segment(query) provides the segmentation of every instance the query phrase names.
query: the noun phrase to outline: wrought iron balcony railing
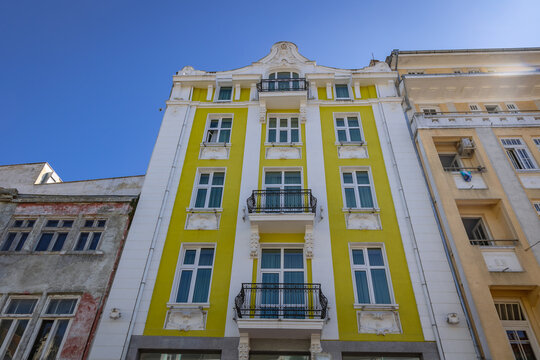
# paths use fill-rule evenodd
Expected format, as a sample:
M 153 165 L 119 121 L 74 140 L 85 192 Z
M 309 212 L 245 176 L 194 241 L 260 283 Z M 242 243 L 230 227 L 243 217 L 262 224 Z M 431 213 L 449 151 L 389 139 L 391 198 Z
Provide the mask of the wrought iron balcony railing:
M 316 211 L 317 200 L 312 194 L 310 189 L 296 189 L 274 190 L 267 189 L 269 190 L 254 190 L 251 195 L 247 200 L 248 213 L 299 213 L 306 212 L 315 213 Z
M 320 284 L 304 283 L 296 283 L 292 284 L 280 283 L 243 283 L 240 293 L 235 297 L 235 305 L 237 317 L 241 319 L 325 319 L 327 315 L 328 300 L 322 292 Z
M 467 171 L 473 172 L 482 173 L 486 171 L 486 168 L 482 166 L 479 166 L 475 167 L 443 167 L 444 171 L 451 172 L 455 172 L 464 170 Z
M 263 79 L 257 84 L 257 88 L 259 92 L 265 92 L 288 91 L 306 91 L 308 88 L 308 81 L 304 78 L 285 78 L 283 79 Z
M 495 239 L 497 240 L 489 239 L 469 239 L 471 245 L 482 246 L 514 246 L 519 243 L 519 240 L 515 239 Z

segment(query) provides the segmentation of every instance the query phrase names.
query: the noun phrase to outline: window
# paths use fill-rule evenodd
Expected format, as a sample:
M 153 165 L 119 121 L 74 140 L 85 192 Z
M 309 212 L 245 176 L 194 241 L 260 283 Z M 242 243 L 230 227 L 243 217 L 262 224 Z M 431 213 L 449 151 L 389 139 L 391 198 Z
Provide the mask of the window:
M 51 297 L 45 307 L 45 311 L 43 312 L 41 322 L 28 357 L 30 359 L 54 359 L 60 354 L 64 339 L 71 319 L 74 315 L 78 300 L 78 298 L 61 298 Z
M 294 117 L 280 116 L 278 117 L 270 117 L 268 120 L 268 136 L 267 138 L 269 143 L 300 143 L 300 130 L 299 117 Z
M 540 138 L 533 138 L 533 141 L 534 143 L 537 147 L 540 152 Z
M 295 249 L 271 248 L 261 250 L 260 275 L 260 281 L 263 285 L 261 295 L 260 303 L 262 310 L 261 317 L 266 318 L 277 318 L 280 314 L 280 307 L 284 318 L 303 318 L 305 315 L 304 310 L 307 292 L 305 292 L 303 286 L 295 286 L 292 284 L 305 284 L 305 278 L 303 249 L 299 248 Z M 289 284 L 289 286 L 283 285 L 284 291 L 279 291 L 279 284 Z
M 533 205 L 538 215 L 540 215 L 540 201 L 536 201 L 538 202 L 534 202 Z
M 389 275 L 383 248 L 377 247 L 355 247 L 351 249 L 351 260 L 356 302 L 358 304 L 392 304 L 389 281 Z
M 506 103 L 506 107 L 508 111 L 515 113 L 519 112 L 518 111 L 518 108 L 516 104 L 512 103 Z
M 524 312 L 519 302 L 499 302 L 495 303 L 495 307 L 502 324 L 506 332 L 507 337 L 516 359 L 525 360 L 536 360 L 540 352 L 533 332 L 531 329 Z
M 335 121 L 335 125 L 337 140 L 341 143 L 357 142 L 362 143 L 362 134 L 361 125 L 358 116 L 336 116 Z
M 471 74 L 476 74 L 481 73 L 480 69 L 470 69 L 468 72 Z
M 492 245 L 491 238 L 483 221 L 482 218 L 462 218 L 462 221 L 471 245 L 489 246 Z
M 424 115 L 437 115 L 438 111 L 438 109 L 434 108 L 422 108 L 422 113 L 423 111 Z
M 462 168 L 462 164 L 458 154 L 454 153 L 455 154 L 439 154 L 439 158 L 443 167 L 444 171 L 459 171 L 460 168 Z
M 99 243 L 104 229 L 106 224 L 106 219 L 86 219 L 80 233 L 76 244 L 74 250 L 77 251 L 81 251 L 88 250 L 92 251 L 97 249 Z
M 474 112 L 480 111 L 480 109 L 479 105 L 475 104 L 469 104 L 469 109 Z
M 344 84 L 337 84 L 335 85 L 336 95 L 336 99 L 350 99 L 349 90 L 349 89 L 348 85 Z
M 342 174 L 342 183 L 345 207 L 352 209 L 364 209 L 362 208 L 370 209 L 375 208 L 374 190 L 372 187 L 372 181 L 368 170 L 358 170 L 356 171 L 344 171 Z
M 231 101 L 232 97 L 232 87 L 230 86 L 221 86 L 219 89 L 218 101 Z
M 453 72 L 455 74 L 460 74 L 464 72 L 460 69 L 454 69 Z
M 232 117 L 220 117 L 218 118 L 210 118 L 208 123 L 204 141 L 206 143 L 229 143 L 230 139 L 232 124 Z
M 502 138 L 501 141 L 511 162 L 515 169 L 520 170 L 524 170 L 537 169 L 537 166 L 530 153 L 527 147 L 520 138 Z
M 304 198 L 301 192 L 302 186 L 302 178 L 300 170 L 291 170 L 289 171 L 265 171 L 264 182 L 264 188 L 266 191 L 266 196 L 264 201 L 265 211 L 275 211 L 279 212 L 285 209 L 292 211 L 295 209 L 302 210 Z
M 407 74 L 419 75 L 424 74 L 424 70 L 411 70 L 407 72 L 409 73 Z
M 50 251 L 54 252 L 61 251 L 68 235 L 69 230 L 73 225 L 74 220 L 47 220 L 44 226 L 39 240 L 35 248 L 35 251 Z
M 494 104 L 485 104 L 486 111 L 489 113 L 496 113 L 500 112 L 500 109 L 498 105 Z
M 16 354 L 19 344 L 23 336 L 36 306 L 38 299 L 25 297 L 10 297 L 0 319 L 0 359 L 13 359 Z
M 35 223 L 35 219 L 13 219 L 9 228 L 4 241 L 1 246 L 0 251 L 21 251 Z
M 178 279 L 178 289 L 173 300 L 177 303 L 207 303 L 209 298 L 210 285 L 215 251 L 214 247 L 203 247 L 199 248 L 185 247 L 183 251 L 179 268 Z
M 220 208 L 221 204 L 224 185 L 225 171 L 201 171 L 198 175 L 197 183 L 195 189 L 195 193 L 194 208 Z
M 300 90 L 300 81 L 295 79 L 299 79 L 299 74 L 295 72 L 283 71 L 281 72 L 275 72 L 269 74 L 269 80 L 276 80 L 268 82 L 268 91 L 281 91 Z

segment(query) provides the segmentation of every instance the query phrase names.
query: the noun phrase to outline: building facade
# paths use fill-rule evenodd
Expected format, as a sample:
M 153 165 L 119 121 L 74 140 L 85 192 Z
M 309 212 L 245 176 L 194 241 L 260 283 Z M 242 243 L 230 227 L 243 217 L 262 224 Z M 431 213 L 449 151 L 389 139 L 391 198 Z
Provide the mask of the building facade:
M 398 88 L 404 99 L 403 105 L 411 127 L 411 135 L 421 159 L 433 202 L 439 216 L 456 275 L 459 279 L 477 341 L 483 357 L 487 359 L 540 359 L 540 304 L 539 300 L 540 270 L 538 265 L 540 258 L 540 171 L 540 48 L 526 49 L 451 50 L 447 51 L 394 51 L 387 61 L 391 68 L 399 72 Z
M 187 356 L 209 359 L 272 359 L 280 357 L 351 359 L 383 358 L 426 359 L 476 359 L 475 339 L 471 335 L 434 213 L 418 162 L 395 86 L 397 75 L 386 63 L 374 61 L 366 68 L 350 70 L 321 66 L 301 55 L 294 43 L 280 42 L 273 45 L 269 54 L 251 65 L 231 71 L 205 72 L 186 66 L 173 77 L 173 86 L 134 218 L 90 355 L 90 359 L 176 359 Z M 106 316 L 116 308 L 119 317 Z
M 82 359 L 87 357 L 91 342 L 111 284 L 115 269 L 142 184 L 143 176 L 70 182 L 63 182 L 47 163 L 37 163 L 5 166 L 0 166 L 0 359 Z

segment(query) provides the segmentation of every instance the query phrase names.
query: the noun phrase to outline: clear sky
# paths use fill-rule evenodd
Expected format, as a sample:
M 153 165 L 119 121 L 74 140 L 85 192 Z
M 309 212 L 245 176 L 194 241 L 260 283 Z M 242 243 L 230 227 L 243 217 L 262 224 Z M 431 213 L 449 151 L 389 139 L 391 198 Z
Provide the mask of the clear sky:
M 265 56 L 273 43 L 283 40 L 295 42 L 303 55 L 322 65 L 347 68 L 358 68 L 368 65 L 370 57 L 382 60 L 394 49 L 403 50 L 540 46 L 540 0 L 442 1 L 280 1 L 234 1 L 40 0 L 0 0 L 0 165 L 48 161 L 64 181 L 144 174 L 153 148 L 163 113 L 159 111 L 170 94 L 172 75 L 187 64 L 203 70 L 218 71 L 242 67 Z

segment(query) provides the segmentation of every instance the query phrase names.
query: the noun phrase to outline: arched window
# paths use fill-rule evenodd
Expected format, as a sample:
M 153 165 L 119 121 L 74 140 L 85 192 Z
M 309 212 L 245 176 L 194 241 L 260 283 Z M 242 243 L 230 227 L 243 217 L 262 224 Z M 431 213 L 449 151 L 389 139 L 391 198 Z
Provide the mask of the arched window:
M 300 82 L 293 79 L 299 79 L 299 74 L 295 72 L 289 71 L 281 71 L 279 72 L 273 72 L 269 74 L 269 80 L 276 80 L 274 81 L 268 81 L 268 91 L 283 91 L 300 90 Z

